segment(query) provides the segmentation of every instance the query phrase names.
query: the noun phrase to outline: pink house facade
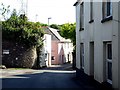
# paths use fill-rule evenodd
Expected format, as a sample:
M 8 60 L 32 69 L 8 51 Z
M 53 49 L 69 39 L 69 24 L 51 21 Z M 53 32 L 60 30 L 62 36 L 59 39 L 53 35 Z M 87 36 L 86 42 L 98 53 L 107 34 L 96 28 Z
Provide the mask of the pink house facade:
M 73 47 L 73 43 L 72 45 L 71 40 L 67 39 L 64 38 L 59 35 L 61 34 L 59 34 L 57 29 L 53 29 L 53 28 L 46 27 L 45 33 L 46 31 L 46 33 L 51 35 L 51 64 L 53 65 L 57 65 L 67 63 L 72 63 L 73 57 L 72 58 Z

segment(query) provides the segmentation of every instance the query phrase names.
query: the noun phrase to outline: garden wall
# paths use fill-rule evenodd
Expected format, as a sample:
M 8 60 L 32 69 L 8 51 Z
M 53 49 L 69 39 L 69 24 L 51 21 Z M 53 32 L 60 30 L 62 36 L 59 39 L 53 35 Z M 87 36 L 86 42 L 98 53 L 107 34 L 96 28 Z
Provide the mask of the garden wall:
M 18 43 L 10 41 L 4 41 L 6 40 L 2 41 L 2 53 L 3 51 L 2 56 L 2 65 L 4 65 L 8 68 L 34 68 L 32 67 L 36 65 L 37 56 L 36 49 L 35 47 L 29 47 L 29 48 L 23 44 Z

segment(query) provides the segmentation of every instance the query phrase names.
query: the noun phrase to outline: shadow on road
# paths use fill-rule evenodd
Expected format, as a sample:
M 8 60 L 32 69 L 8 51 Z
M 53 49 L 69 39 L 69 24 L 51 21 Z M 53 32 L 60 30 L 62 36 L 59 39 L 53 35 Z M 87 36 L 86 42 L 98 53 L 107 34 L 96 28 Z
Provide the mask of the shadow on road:
M 73 71 L 72 64 L 63 64 L 61 65 L 52 65 L 49 67 L 42 68 L 42 70 L 56 70 L 59 71 L 57 70 L 64 71 Z
M 29 74 L 15 75 L 11 77 L 3 78 L 2 81 L 2 87 L 5 88 L 81 88 L 80 86 L 76 84 L 72 78 L 75 77 L 75 72 L 65 71 L 44 71 L 44 72 Z
M 10 75 L 4 78 L 2 78 L 2 84 L 3 90 L 5 89 L 6 90 L 6 88 L 9 89 L 9 88 L 13 90 L 14 89 L 16 90 L 16 88 L 19 89 L 17 88 L 28 89 L 40 89 L 45 88 L 50 89 L 48 88 L 52 89 L 57 88 L 58 90 L 58 88 L 63 90 L 64 88 L 71 89 L 88 90 L 110 90 L 112 89 L 107 89 L 105 88 L 100 84 L 95 81 L 88 78 L 83 73 L 79 74 L 81 76 L 77 77 L 76 76 L 76 71 L 72 69 L 71 65 L 69 64 L 66 64 L 62 65 L 54 65 L 51 67 L 44 68 L 39 70 L 29 71 L 24 72 L 24 74 L 22 74 Z

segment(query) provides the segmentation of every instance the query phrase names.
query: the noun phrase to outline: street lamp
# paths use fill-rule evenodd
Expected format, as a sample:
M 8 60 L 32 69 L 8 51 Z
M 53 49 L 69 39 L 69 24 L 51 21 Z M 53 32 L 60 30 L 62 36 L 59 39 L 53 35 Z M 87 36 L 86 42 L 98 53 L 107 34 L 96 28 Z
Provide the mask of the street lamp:
M 50 16 L 48 19 L 48 27 L 49 25 L 49 21 L 51 18 Z
M 36 23 L 37 22 L 38 16 L 38 14 L 36 14 L 35 19 Z

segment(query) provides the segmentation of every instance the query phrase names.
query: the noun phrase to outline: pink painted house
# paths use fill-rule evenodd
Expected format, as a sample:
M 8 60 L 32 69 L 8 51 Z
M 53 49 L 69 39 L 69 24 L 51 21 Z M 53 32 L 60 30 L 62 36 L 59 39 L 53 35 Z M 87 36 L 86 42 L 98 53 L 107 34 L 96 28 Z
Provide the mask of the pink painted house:
M 45 31 L 46 33 L 51 35 L 51 44 L 50 42 L 51 46 L 51 64 L 54 65 L 62 64 L 70 62 L 72 63 L 72 59 L 73 59 L 72 55 L 73 49 L 73 43 L 72 45 L 71 40 L 63 38 L 63 36 L 62 38 L 58 32 L 59 30 L 47 27 L 46 26 Z

